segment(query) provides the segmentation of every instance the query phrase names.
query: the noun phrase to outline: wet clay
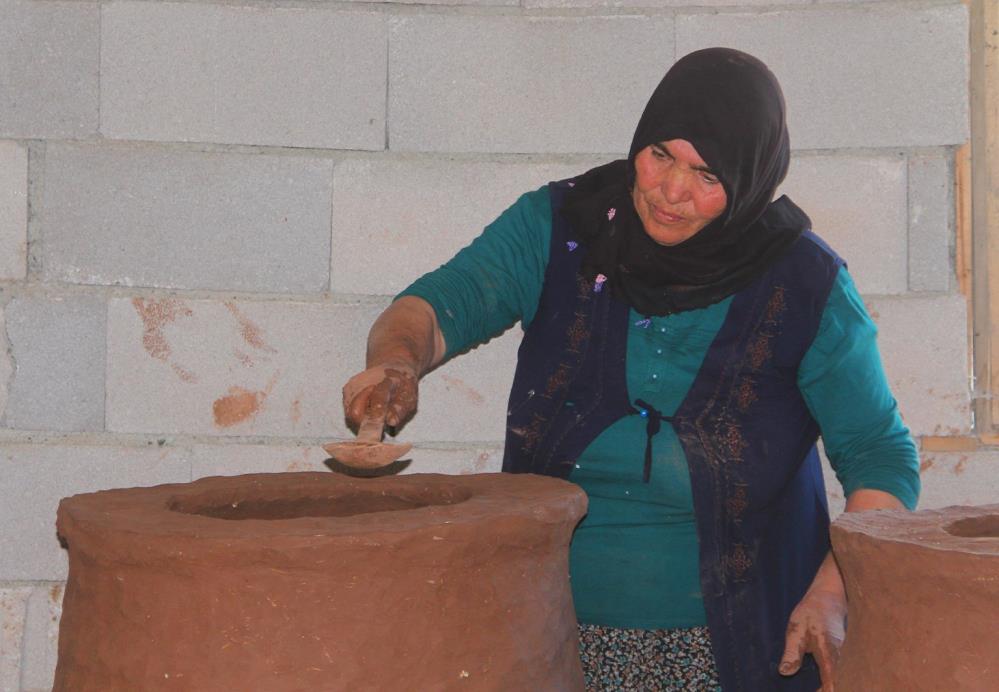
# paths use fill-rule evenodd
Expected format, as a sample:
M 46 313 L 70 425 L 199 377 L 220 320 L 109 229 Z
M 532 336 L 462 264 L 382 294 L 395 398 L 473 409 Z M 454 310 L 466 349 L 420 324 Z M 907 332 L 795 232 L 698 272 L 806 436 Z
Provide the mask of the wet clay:
M 836 689 L 846 692 L 911 692 L 915 690 L 980 691 L 999 689 L 999 646 L 995 645 L 999 624 L 999 504 L 976 507 L 955 507 L 915 512 L 885 511 L 844 514 L 831 526 L 834 552 L 844 576 L 849 603 L 847 635 L 837 670 Z
M 362 479 L 329 473 L 285 473 L 206 478 L 192 483 L 105 491 L 63 499 L 58 510 L 58 532 L 69 550 L 69 572 L 60 629 L 55 691 L 246 690 L 583 690 L 576 626 L 568 578 L 568 548 L 573 528 L 585 512 L 586 498 L 578 487 L 558 479 L 522 474 L 437 475 L 419 474 Z

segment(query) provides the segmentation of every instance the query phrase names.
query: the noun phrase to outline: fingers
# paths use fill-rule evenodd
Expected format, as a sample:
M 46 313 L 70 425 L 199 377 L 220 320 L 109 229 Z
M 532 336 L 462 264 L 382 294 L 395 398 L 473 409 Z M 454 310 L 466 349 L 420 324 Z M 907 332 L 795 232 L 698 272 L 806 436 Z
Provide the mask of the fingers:
M 365 417 L 375 417 L 385 419 L 390 401 L 394 393 L 395 385 L 392 379 L 387 377 L 376 384 L 370 391 L 367 398 L 367 405 L 365 411 L 361 414 Z
M 785 647 L 778 670 L 781 675 L 788 676 L 795 674 L 800 668 L 806 649 L 806 629 L 796 620 L 793 613 L 785 635 Z
M 841 640 L 831 637 L 815 628 L 809 628 L 794 620 L 792 615 L 792 620 L 787 628 L 785 649 L 778 669 L 780 674 L 786 676 L 794 675 L 800 669 L 805 653 L 811 653 L 818 665 L 822 687 L 818 692 L 834 692 L 835 670 L 838 661 Z
M 342 391 L 344 412 L 350 422 L 357 423 L 362 418 L 367 407 L 367 397 L 370 393 L 370 389 L 384 378 L 384 373 L 379 369 L 368 369 L 351 378 L 344 386 Z
M 811 647 L 811 651 L 818 665 L 822 684 L 821 692 L 834 692 L 834 684 L 835 670 L 839 655 L 839 649 L 838 642 L 833 641 L 830 637 L 818 636 L 813 647 Z
M 366 415 L 384 416 L 386 425 L 395 427 L 406 421 L 415 412 L 418 388 L 417 379 L 413 374 L 399 369 L 380 367 L 376 367 L 363 371 L 349 380 L 343 389 L 343 407 L 349 425 L 358 426 Z
M 358 391 L 348 394 L 345 388 L 344 397 L 344 407 L 347 420 L 350 425 L 357 426 L 363 419 L 368 409 L 368 404 L 371 394 L 374 390 L 376 386 L 372 385 Z
M 416 410 L 418 394 L 417 378 L 412 374 L 389 368 L 386 372 L 388 380 L 392 382 L 392 394 L 388 402 L 388 409 L 385 422 L 390 426 L 398 426 L 410 417 Z

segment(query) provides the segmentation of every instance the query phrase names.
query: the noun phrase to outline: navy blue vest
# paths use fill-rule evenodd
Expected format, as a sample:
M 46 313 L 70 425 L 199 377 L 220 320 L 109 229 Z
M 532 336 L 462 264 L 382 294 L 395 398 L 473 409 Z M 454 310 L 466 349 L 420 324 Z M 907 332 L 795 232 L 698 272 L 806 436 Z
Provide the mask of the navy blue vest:
M 809 656 L 798 675 L 786 679 L 777 673 L 789 615 L 806 590 L 829 549 L 827 504 L 816 444 L 819 430 L 796 385 L 798 366 L 816 334 L 825 304 L 842 261 L 816 236 L 808 232 L 767 273 L 734 296 L 728 312 L 687 395 L 672 420 L 688 461 L 700 548 L 700 577 L 705 609 L 722 686 L 727 691 L 813 691 L 820 686 L 817 668 Z M 629 308 L 578 275 L 583 251 L 574 251 L 575 235 L 559 212 L 569 181 L 549 184 L 553 213 L 551 252 L 538 310 L 522 341 L 510 400 L 503 470 L 569 477 L 577 458 L 600 433 L 623 416 L 636 413 L 627 393 L 625 366 Z M 644 440 L 636 440 L 636 460 L 644 448 Z

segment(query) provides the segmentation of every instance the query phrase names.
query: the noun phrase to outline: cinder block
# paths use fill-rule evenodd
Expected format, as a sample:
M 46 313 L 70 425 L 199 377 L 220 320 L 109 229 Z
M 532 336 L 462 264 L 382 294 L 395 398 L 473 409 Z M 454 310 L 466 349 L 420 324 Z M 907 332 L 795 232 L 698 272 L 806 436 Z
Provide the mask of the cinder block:
M 520 5 L 520 0 L 391 0 L 391 4 L 416 5 L 429 5 L 472 6 L 482 7 L 499 6 L 511 6 L 515 7 Z M 385 0 L 346 0 L 361 6 L 368 4 L 385 4 Z
M 0 307 L 0 421 L 2 421 L 2 412 L 6 411 L 9 393 L 10 380 L 14 370 L 14 364 L 11 359 L 11 354 L 9 344 L 7 340 L 7 335 L 5 313 L 4 309 Z
M 169 298 L 113 299 L 109 305 L 108 356 L 108 429 L 116 432 L 189 433 L 231 436 L 254 435 L 309 437 L 346 435 L 340 392 L 348 377 L 363 366 L 367 330 L 380 307 L 320 303 L 184 300 Z
M 206 476 L 309 471 L 329 471 L 324 462 L 328 456 L 319 446 L 299 445 L 226 445 L 197 445 L 191 451 L 192 475 L 194 479 Z M 416 446 L 403 458 L 412 460 L 400 473 L 433 473 L 456 474 L 496 472 L 500 470 L 503 449 L 483 447 L 439 448 Z
M 449 362 L 426 377 L 421 384 L 419 413 L 404 430 L 413 440 L 502 443 L 505 436 L 506 413 L 522 332 L 520 326 L 514 326 L 503 335 Z
M 0 281 L 24 279 L 26 272 L 27 208 L 27 149 L 16 142 L 0 142 Z
M 7 585 L 0 583 L 0 690 L 14 692 L 20 689 L 20 681 L 23 635 L 25 627 L 27 608 L 27 602 L 32 590 L 29 586 Z
M 673 59 L 673 19 L 665 16 L 537 17 L 425 15 L 395 17 L 390 27 L 389 106 L 390 149 L 432 151 L 626 153 L 635 126 L 650 94 Z
M 906 163 L 903 158 L 895 156 L 839 155 L 802 155 L 793 157 L 788 176 L 780 191 L 793 199 L 811 218 L 814 230 L 834 248 L 847 262 L 860 291 L 866 294 L 890 294 L 905 293 L 908 284 L 907 273 Z
M 951 284 L 952 270 L 950 239 L 952 235 L 951 221 L 954 217 L 953 200 L 953 186 L 948 159 L 940 155 L 911 157 L 908 163 L 908 180 L 909 250 L 908 261 L 909 289 L 915 291 L 947 291 Z
M 661 9 L 665 6 L 673 7 L 692 6 L 704 7 L 715 6 L 726 6 L 793 5 L 809 3 L 813 0 L 670 0 L 665 3 L 661 0 L 523 0 L 524 6 L 528 8 L 644 8 Z
M 74 431 L 98 431 L 104 428 L 105 306 L 101 299 L 89 296 L 41 296 L 25 295 L 12 300 L 6 307 L 5 316 L 12 360 L 15 366 L 3 422 L 6 427 L 33 430 Z
M 330 11 L 317 6 L 307 9 L 293 9 L 177 3 L 115 2 L 104 6 L 101 57 L 101 132 L 112 138 L 166 141 L 186 141 L 379 150 L 385 145 L 387 34 L 385 14 Z
M 58 630 L 65 587 L 64 582 L 52 582 L 34 587 L 32 591 L 28 604 L 21 678 L 22 690 L 51 690 L 54 682 L 54 675 L 58 654 Z
M 142 148 L 59 144 L 47 147 L 44 198 L 42 273 L 45 279 L 72 283 L 269 292 L 319 292 L 328 284 L 332 166 L 329 161 L 283 156 L 166 151 L 151 147 Z
M 208 476 L 226 476 L 257 473 L 272 473 L 318 471 L 329 471 L 322 462 L 329 456 L 318 445 L 300 444 L 302 445 L 220 444 L 218 445 L 197 445 L 191 448 L 192 480 Z
M 888 377 L 904 420 L 914 435 L 962 435 L 971 430 L 971 403 L 969 385 L 966 302 L 962 295 L 945 295 L 921 296 L 911 295 L 903 297 L 871 297 L 866 300 L 868 308 L 879 329 L 879 347 Z
M 431 472 L 449 474 L 472 474 L 501 472 L 503 457 L 503 447 L 484 448 L 471 449 L 439 450 L 420 448 L 414 451 L 414 461 L 412 466 L 408 468 L 405 472 Z
M 349 434 L 343 419 L 341 389 L 349 377 L 363 369 L 366 333 L 382 307 L 266 301 L 219 302 L 137 298 L 112 300 L 109 306 L 107 428 L 114 432 L 185 433 L 231 436 L 262 435 L 266 436 L 346 438 Z M 506 403 L 519 332 L 440 369 L 426 378 L 421 389 L 421 413 L 398 439 L 413 442 L 442 441 L 471 442 L 502 440 Z
M 846 501 L 841 487 L 823 451 L 821 455 L 824 481 L 826 489 L 826 493 L 830 516 L 834 519 L 844 511 Z
M 76 494 L 117 487 L 149 486 L 164 483 L 190 481 L 190 463 L 184 451 L 176 448 L 122 447 L 113 446 L 5 444 L 0 447 L 0 487 L 17 490 L 6 494 L 5 503 L 0 503 L 0 522 L 5 528 L 0 534 L 0 580 L 63 581 L 66 577 L 66 556 L 57 539 L 55 524 L 59 499 Z
M 444 160 L 422 161 L 393 161 L 347 160 L 334 168 L 331 287 L 334 292 L 393 295 L 404 289 L 412 280 L 444 263 L 521 195 L 548 182 L 580 173 L 604 161 L 598 160 L 571 165 L 552 163 L 499 163 Z
M 921 146 L 964 143 L 968 136 L 968 20 L 965 6 L 957 2 L 946 5 L 920 6 L 909 3 L 871 4 L 805 11 L 783 10 L 754 13 L 696 13 L 676 17 L 676 55 L 681 56 L 703 47 L 723 45 L 745 50 L 766 62 L 781 81 L 786 97 L 792 146 L 801 149 L 849 147 Z
M 0 100 L 0 137 L 25 138 L 82 138 L 95 134 L 98 128 L 99 84 L 98 69 L 100 34 L 99 4 L 91 2 L 36 2 L 21 0 L 5 0 L 2 9 L 3 19 L 0 23 L 0 72 L 3 76 L 3 96 Z
M 995 503 L 999 497 L 999 452 L 994 449 L 983 449 L 978 451 L 951 453 L 924 453 L 921 458 L 921 469 L 922 491 L 919 508 L 923 509 L 938 508 L 954 505 L 975 505 Z

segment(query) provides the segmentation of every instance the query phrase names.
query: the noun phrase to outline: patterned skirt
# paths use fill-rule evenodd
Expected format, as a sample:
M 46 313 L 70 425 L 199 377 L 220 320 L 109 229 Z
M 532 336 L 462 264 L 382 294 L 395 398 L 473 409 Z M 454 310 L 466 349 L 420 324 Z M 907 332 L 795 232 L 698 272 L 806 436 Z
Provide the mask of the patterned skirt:
M 579 628 L 580 638 L 580 651 L 587 692 L 608 692 L 622 690 L 646 692 L 672 691 L 715 692 L 720 690 L 708 629 L 704 627 L 660 630 L 627 629 L 581 624 Z

